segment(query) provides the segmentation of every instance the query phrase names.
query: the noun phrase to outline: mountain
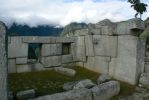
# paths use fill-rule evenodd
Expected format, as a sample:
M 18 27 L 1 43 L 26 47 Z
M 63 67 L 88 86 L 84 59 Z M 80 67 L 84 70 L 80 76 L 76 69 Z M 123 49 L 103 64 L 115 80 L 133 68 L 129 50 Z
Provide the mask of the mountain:
M 11 36 L 59 36 L 63 29 L 64 28 L 57 28 L 54 26 L 42 26 L 34 27 L 30 27 L 26 25 L 18 25 L 14 23 L 13 23 L 11 27 L 9 28 L 8 29 L 8 35 Z

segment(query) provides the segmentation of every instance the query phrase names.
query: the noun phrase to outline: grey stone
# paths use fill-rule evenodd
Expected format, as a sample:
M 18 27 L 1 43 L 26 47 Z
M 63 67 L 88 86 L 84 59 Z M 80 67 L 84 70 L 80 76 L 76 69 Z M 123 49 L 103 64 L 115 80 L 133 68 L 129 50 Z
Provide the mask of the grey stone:
M 149 63 L 147 62 L 145 62 L 145 63 L 144 67 L 145 65 L 144 70 L 146 73 L 149 72 Z
M 85 79 L 83 80 L 71 82 L 68 82 L 63 85 L 63 89 L 66 90 L 78 89 L 83 88 L 89 88 L 87 89 L 94 87 L 92 86 L 96 86 L 95 85 L 92 81 L 88 79 Z
M 101 26 L 101 34 L 104 35 L 113 35 L 114 34 L 114 30 L 112 26 Z
M 9 99 L 7 100 L 13 100 L 14 96 L 14 93 L 11 91 L 8 92 L 8 97 Z
M 105 19 L 95 24 L 95 25 L 96 28 L 100 28 L 102 26 L 111 26 L 115 23 L 111 22 L 109 19 Z
M 101 35 L 93 35 L 93 41 L 95 53 L 96 56 L 107 56 L 116 57 L 117 55 L 117 48 L 118 40 L 117 36 L 107 36 L 103 35 L 105 36 Z
M 139 93 L 143 93 L 148 92 L 147 89 L 139 87 L 137 87 L 136 86 L 135 91 Z
M 119 94 L 120 90 L 120 83 L 117 81 L 110 81 L 105 83 L 104 83 L 96 86 L 92 88 L 91 89 L 91 90 L 93 94 L 93 100 L 110 100 L 110 98 L 114 96 Z
M 84 67 L 90 70 L 100 73 L 107 74 L 109 69 L 109 67 L 110 57 L 106 57 L 96 56 L 94 57 L 89 57 L 88 56 L 87 61 L 84 65 Z
M 76 48 L 76 61 L 86 62 L 86 55 L 85 50 L 86 52 L 85 47 L 85 40 L 84 36 L 79 36 L 81 37 L 77 37 L 77 40 L 76 45 L 77 43 Z
M 89 30 L 87 29 L 79 29 L 81 30 L 77 30 L 74 32 L 74 36 L 84 36 L 89 34 Z
M 34 89 L 30 89 L 32 90 L 21 91 L 16 94 L 18 100 L 26 100 L 30 99 L 35 98 L 35 90 Z
M 26 36 L 24 37 L 23 37 L 22 41 L 26 43 L 56 43 L 56 37 L 55 37 L 49 36 L 51 37 L 47 36 L 46 37 L 44 36 L 40 37 L 42 36 Z
M 62 63 L 69 63 L 73 62 L 73 57 L 70 53 L 69 55 L 62 55 Z
M 53 68 L 54 71 L 64 74 L 68 76 L 75 76 L 76 72 L 75 70 L 67 68 L 61 67 L 57 67 Z
M 139 80 L 139 83 L 143 85 L 143 87 L 149 88 L 149 73 L 142 73 Z
M 72 43 L 76 41 L 76 38 L 74 37 L 57 37 L 56 39 L 56 43 Z
M 16 73 L 16 60 L 14 59 L 8 59 L 8 73 Z
M 144 22 L 142 20 L 138 19 L 131 19 L 126 21 L 120 22 L 117 24 L 116 33 L 119 35 L 123 35 L 123 34 L 127 35 L 131 35 L 133 31 L 133 29 L 137 29 L 142 30 L 144 29 Z
M 110 76 L 111 76 L 119 80 L 124 81 L 133 85 L 137 83 L 137 79 L 140 73 L 141 69 L 141 67 L 144 67 L 142 66 L 138 66 L 138 64 L 136 64 L 140 61 L 137 60 L 137 56 L 143 54 L 138 54 L 137 50 L 138 42 L 139 38 L 134 36 L 128 35 L 124 35 L 126 36 L 118 36 L 118 54 L 117 58 L 112 58 L 110 63 L 109 66 L 109 72 Z
M 16 58 L 16 64 L 27 64 L 27 57 L 25 58 Z
M 44 44 L 42 45 L 41 56 L 52 56 L 61 55 L 62 51 L 62 44 Z
M 31 70 L 30 66 L 26 64 L 27 65 L 16 65 L 17 69 L 17 73 L 27 72 L 31 72 Z
M 8 58 L 15 58 L 19 57 L 17 58 L 22 57 L 27 57 L 28 55 L 28 44 L 24 43 L 22 43 L 21 39 L 23 38 L 20 37 L 11 37 L 11 42 L 12 43 L 8 44 Z
M 44 66 L 45 67 L 51 67 L 60 66 L 61 64 L 61 56 L 52 56 L 48 57 L 43 57 L 41 58 L 41 62 Z
M 84 67 L 84 63 L 82 62 L 76 62 L 75 65 L 80 67 Z
M 92 35 L 89 35 L 85 36 L 85 42 L 86 52 L 86 56 L 94 56 L 94 51 L 93 40 L 93 36 Z
M 65 92 L 59 93 L 58 93 L 51 95 L 44 96 L 33 99 L 30 100 L 92 100 L 92 94 L 90 90 L 83 88 L 79 89 L 77 89 Z
M 45 70 L 44 66 L 40 63 L 32 63 L 34 64 L 30 64 L 29 66 L 31 69 L 31 71 L 41 71 Z
M 70 82 L 64 83 L 63 88 L 64 90 L 69 91 L 67 90 L 72 90 L 74 86 L 74 85 L 78 83 L 78 81 L 72 81 L 74 82 Z
M 6 36 L 6 28 L 4 24 L 5 23 L 0 22 L 0 99 L 3 100 L 8 100 L 7 93 L 7 63 L 6 52 L 6 48 L 5 50 L 6 46 L 5 40 Z
M 101 28 L 91 28 L 90 31 L 90 33 L 88 34 L 93 35 L 101 35 Z
M 83 79 L 85 80 L 78 81 L 73 87 L 73 89 L 88 88 L 91 88 L 96 85 L 92 82 L 92 81 L 88 79 Z
M 103 74 L 99 76 L 97 80 L 97 84 L 105 83 L 106 82 L 111 80 L 111 77 L 110 76 L 106 74 Z

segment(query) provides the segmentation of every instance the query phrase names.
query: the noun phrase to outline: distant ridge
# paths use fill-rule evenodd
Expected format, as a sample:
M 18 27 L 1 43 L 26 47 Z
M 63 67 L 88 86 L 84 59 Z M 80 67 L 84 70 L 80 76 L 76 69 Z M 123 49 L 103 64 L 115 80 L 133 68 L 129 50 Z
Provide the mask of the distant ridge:
M 11 36 L 59 36 L 61 33 L 63 29 L 64 28 L 57 28 L 54 26 L 42 26 L 34 27 L 30 27 L 26 25 L 18 25 L 14 23 L 13 23 L 11 27 L 9 28 L 8 29 L 8 35 Z

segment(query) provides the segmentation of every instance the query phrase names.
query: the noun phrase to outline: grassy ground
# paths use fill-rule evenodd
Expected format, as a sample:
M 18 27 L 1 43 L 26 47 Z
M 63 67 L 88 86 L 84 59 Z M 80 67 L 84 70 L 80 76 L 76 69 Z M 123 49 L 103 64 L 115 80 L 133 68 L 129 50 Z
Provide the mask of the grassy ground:
M 77 74 L 73 77 L 69 77 L 59 73 L 52 71 L 48 71 L 34 72 L 14 74 L 9 74 L 8 77 L 9 84 L 9 89 L 15 93 L 19 91 L 30 89 L 35 89 L 37 94 L 37 96 L 43 96 L 41 95 L 51 94 L 59 92 L 62 92 L 63 90 L 62 88 L 64 83 L 78 80 L 85 79 L 91 79 L 95 84 L 97 79 L 99 75 L 99 74 L 88 70 L 80 67 L 71 67 L 76 70 Z M 129 85 L 125 83 L 121 82 L 121 90 L 120 95 L 124 96 L 126 95 L 130 95 L 133 91 L 134 93 L 134 86 Z M 116 96 L 111 99 L 113 100 L 117 100 L 118 96 Z

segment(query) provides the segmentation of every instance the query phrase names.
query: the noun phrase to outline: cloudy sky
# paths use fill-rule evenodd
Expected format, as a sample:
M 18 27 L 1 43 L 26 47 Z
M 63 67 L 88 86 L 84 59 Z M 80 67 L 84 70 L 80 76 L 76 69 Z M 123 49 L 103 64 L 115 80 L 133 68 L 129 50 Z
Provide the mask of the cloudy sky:
M 125 0 L 0 0 L 0 20 L 6 23 L 7 25 L 8 26 L 15 22 L 19 24 L 26 24 L 32 27 L 35 27 L 39 25 L 57 25 L 64 26 L 70 23 L 71 22 L 78 22 L 95 23 L 106 18 L 107 18 L 113 21 L 120 21 L 129 19 L 134 17 L 135 12 L 131 7 L 130 9 L 130 4 Z M 148 8 L 147 7 L 148 11 L 143 15 L 143 19 L 146 19 L 149 15 L 149 6 Z M 149 4 L 149 0 L 142 0 L 142 2 Z

